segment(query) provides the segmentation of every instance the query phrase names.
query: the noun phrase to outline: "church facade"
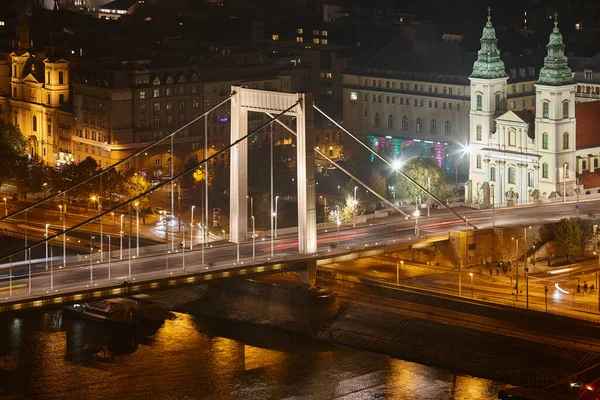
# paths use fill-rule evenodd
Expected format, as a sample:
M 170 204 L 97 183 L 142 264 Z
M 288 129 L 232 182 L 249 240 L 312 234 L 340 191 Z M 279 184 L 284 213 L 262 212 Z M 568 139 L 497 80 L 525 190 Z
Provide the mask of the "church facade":
M 594 121 L 593 115 L 600 113 L 600 102 L 575 103 L 576 84 L 564 53 L 565 46 L 556 21 L 547 46 L 547 55 L 535 86 L 535 105 L 533 109 L 507 110 L 507 76 L 499 52 L 494 28 L 489 15 L 483 31 L 480 50 L 470 78 L 470 151 L 469 179 L 465 186 L 465 200 L 471 203 L 505 205 L 528 204 L 574 195 L 579 188 L 581 194 L 597 193 L 600 186 L 600 179 L 595 182 L 593 176 L 579 183 L 579 176 L 594 174 L 600 155 L 600 138 L 595 130 L 600 128 Z M 580 128 L 577 124 L 577 118 L 587 121 Z

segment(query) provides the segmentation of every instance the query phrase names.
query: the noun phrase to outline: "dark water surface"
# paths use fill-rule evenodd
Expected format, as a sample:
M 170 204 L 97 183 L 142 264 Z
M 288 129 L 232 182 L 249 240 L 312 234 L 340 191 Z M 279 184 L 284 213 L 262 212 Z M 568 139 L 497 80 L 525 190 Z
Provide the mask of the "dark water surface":
M 317 343 L 298 336 L 274 330 L 178 314 L 159 327 L 146 327 L 134 330 L 109 328 L 95 323 L 65 318 L 58 310 L 43 313 L 0 318 L 0 399 L 262 399 L 457 399 L 472 400 L 497 398 L 496 392 L 507 385 L 483 379 L 460 375 L 435 368 L 371 353 Z

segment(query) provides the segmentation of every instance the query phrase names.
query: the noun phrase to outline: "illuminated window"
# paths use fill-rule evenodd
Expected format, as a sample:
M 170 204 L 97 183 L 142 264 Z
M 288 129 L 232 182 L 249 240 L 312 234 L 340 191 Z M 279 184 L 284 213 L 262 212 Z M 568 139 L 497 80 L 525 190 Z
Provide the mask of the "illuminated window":
M 351 92 L 350 95 L 350 99 L 352 100 L 356 100 L 358 99 L 358 95 L 357 92 Z
M 0 21 L 0 26 L 5 26 L 5 22 L 4 21 Z
M 547 163 L 543 163 L 542 166 L 542 178 L 548 178 L 548 165 Z
M 302 28 L 298 28 L 296 31 L 298 35 L 299 33 L 299 35 L 303 34 L 303 30 Z
M 328 44 L 328 40 L 326 39 L 321 39 L 321 44 Z
M 145 99 L 146 95 L 146 92 L 145 91 L 141 91 L 140 93 L 139 91 L 139 98 L 141 99 Z
M 279 39 L 279 35 L 274 34 L 273 36 L 272 34 L 272 40 L 274 41 L 278 41 Z
M 547 133 L 543 133 L 542 136 L 542 148 L 544 149 L 548 149 L 548 135 Z
M 508 183 L 511 184 L 515 184 L 516 182 L 516 171 L 515 167 L 509 167 L 508 170 Z
M 319 30 L 313 30 L 312 33 L 314 36 L 318 36 L 319 34 Z
M 328 36 L 328 31 L 325 31 L 325 30 L 321 32 L 321 36 L 326 37 Z
M 302 43 L 303 41 L 303 37 L 299 36 L 295 38 L 297 39 L 296 40 L 298 43 Z
M 320 43 L 320 39 L 318 38 L 313 38 L 313 44 L 318 44 Z

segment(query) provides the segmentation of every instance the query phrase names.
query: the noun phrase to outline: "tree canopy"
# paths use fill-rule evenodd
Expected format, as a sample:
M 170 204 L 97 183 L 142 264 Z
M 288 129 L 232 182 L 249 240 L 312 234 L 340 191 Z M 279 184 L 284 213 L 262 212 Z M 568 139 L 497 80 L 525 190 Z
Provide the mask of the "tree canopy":
M 19 127 L 1 118 L 0 119 L 0 186 L 2 185 L 3 181 L 12 176 L 15 172 L 19 164 L 23 162 L 22 159 L 25 155 L 27 147 L 27 141 L 21 132 Z
M 431 192 L 438 198 L 443 198 L 447 193 L 445 184 L 445 180 L 443 172 L 435 159 L 428 157 L 423 157 L 419 156 L 410 158 L 407 162 L 404 163 L 403 172 L 424 188 L 426 189 L 428 185 L 428 177 L 431 177 Z M 425 197 L 426 193 L 411 182 L 398 173 L 394 173 L 390 179 L 390 183 L 392 183 L 395 188 L 398 198 L 409 202 L 413 201 L 419 196 Z
M 576 218 L 563 218 L 558 223 L 554 229 L 554 233 L 556 240 L 557 247 L 569 258 L 569 257 L 582 251 L 582 240 L 583 234 L 579 223 Z

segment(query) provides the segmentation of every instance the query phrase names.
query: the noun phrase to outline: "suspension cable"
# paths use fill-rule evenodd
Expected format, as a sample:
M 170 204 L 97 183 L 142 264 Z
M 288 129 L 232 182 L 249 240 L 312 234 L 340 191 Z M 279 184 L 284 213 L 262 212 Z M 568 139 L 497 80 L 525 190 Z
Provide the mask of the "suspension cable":
M 289 107 L 264 123 L 244 136 L 196 164 L 173 176 L 169 179 L 153 187 L 123 203 L 84 221 L 56 234 L 34 244 L 2 257 L 2 259 L 9 258 L 43 243 L 48 242 L 67 233 L 77 229 L 83 226 L 107 215 L 135 201 L 168 184 L 184 175 L 209 162 L 249 137 L 259 132 L 269 124 L 276 120 L 290 111 L 300 103 L 299 99 Z
M 410 182 L 425 192 L 429 196 L 434 200 L 441 205 L 446 208 L 456 216 L 467 224 L 471 226 L 475 229 L 477 229 L 477 227 L 459 214 L 445 203 L 439 199 L 427 190 L 412 178 L 399 169 L 395 167 L 388 161 L 355 136 L 325 113 L 321 110 L 313 103 L 313 108 L 320 112 L 324 116 L 333 123 L 339 128 L 376 156 L 385 163 L 396 171 Z
M 176 130 L 162 138 L 148 145 L 139 151 L 113 164 L 107 168 L 100 171 L 93 176 L 83 181 L 78 183 L 63 192 L 66 192 L 88 183 L 101 176 L 120 165 L 140 155 L 149 149 L 162 142 L 172 137 L 181 131 L 202 118 L 205 118 L 208 114 L 221 106 L 230 100 L 236 93 L 234 90 L 227 98 L 207 111 L 192 120 Z M 30 210 L 37 206 L 47 202 L 63 194 L 59 192 L 43 199 L 27 207 L 16 211 L 4 217 L 0 217 L 0 222 Z

